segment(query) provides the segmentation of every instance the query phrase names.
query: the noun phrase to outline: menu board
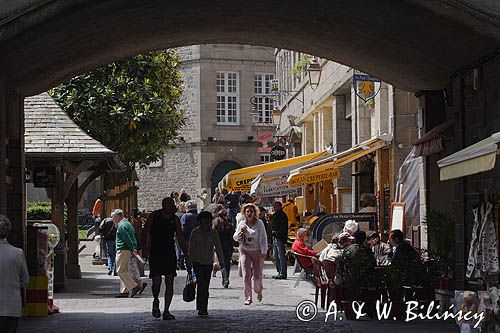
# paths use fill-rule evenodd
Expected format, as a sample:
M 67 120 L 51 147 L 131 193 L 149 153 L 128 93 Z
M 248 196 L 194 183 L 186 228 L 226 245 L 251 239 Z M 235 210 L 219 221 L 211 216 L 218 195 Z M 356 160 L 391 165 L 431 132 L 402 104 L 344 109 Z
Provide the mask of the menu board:
M 404 231 L 404 223 L 405 207 L 405 203 L 403 202 L 395 202 L 391 203 L 391 226 L 390 231 L 395 230 L 400 229 L 398 230 Z

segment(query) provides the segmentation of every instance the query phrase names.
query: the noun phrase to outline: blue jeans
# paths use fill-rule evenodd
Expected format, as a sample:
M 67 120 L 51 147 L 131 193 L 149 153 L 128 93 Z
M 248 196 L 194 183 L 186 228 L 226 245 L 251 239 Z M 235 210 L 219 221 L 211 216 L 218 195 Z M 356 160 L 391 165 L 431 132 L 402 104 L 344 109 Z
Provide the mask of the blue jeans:
M 278 275 L 278 276 L 287 278 L 287 265 L 285 249 L 285 243 L 282 241 L 275 238 L 273 238 L 273 250 L 275 261 L 276 268 Z
M 227 209 L 228 215 L 233 226 L 233 229 L 236 230 L 237 224 L 236 217 L 239 211 L 239 209 L 237 208 L 229 208 Z
M 108 270 L 114 272 L 116 272 L 116 249 L 115 240 L 109 240 L 105 242 L 107 243 L 106 244 L 108 256 Z
M 175 246 L 177 262 L 179 266 L 180 269 L 184 270 L 185 268 L 185 262 L 184 255 L 182 251 L 178 242 L 177 237 L 175 237 Z
M 227 283 L 225 282 L 229 283 L 230 271 L 231 265 L 232 251 L 231 253 L 227 252 L 229 253 L 224 253 L 224 261 L 223 259 L 224 266 L 221 270 L 222 276 L 222 284 Z

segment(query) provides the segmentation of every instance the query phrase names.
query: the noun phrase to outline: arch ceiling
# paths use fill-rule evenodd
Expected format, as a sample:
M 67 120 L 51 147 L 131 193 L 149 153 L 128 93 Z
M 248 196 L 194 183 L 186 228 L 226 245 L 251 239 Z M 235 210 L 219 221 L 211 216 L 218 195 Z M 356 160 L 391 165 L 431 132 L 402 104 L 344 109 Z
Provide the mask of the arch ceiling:
M 124 57 L 151 50 L 195 44 L 212 43 L 228 43 L 258 45 L 298 50 L 323 57 L 363 70 L 399 87 L 411 91 L 443 88 L 452 74 L 461 68 L 497 51 L 500 44 L 500 6 L 498 1 L 476 0 L 463 1 L 443 0 L 365 0 L 361 1 L 343 0 L 276 1 L 272 0 L 219 0 L 215 1 L 189 0 L 180 1 L 160 0 L 3 0 L 0 6 L 0 77 L 12 84 L 21 95 L 32 95 L 45 90 L 62 81 L 82 72 Z

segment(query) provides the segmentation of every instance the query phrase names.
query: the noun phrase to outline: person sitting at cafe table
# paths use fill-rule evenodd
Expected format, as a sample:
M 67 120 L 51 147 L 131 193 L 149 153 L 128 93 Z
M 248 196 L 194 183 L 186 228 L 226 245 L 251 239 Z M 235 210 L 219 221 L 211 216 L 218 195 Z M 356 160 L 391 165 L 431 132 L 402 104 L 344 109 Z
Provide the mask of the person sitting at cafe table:
M 321 252 L 320 257 L 320 261 L 329 260 L 335 262 L 341 260 L 342 256 L 343 250 L 350 245 L 351 245 L 354 239 L 350 234 L 346 232 L 341 232 L 343 233 L 333 235 L 331 244 L 330 244 Z
M 376 265 L 375 258 L 371 250 L 366 246 L 366 232 L 359 230 L 354 233 L 354 243 L 345 248 L 343 252 L 343 259 L 345 263 L 346 278 L 349 283 L 354 283 L 356 279 L 359 286 L 369 287 L 375 285 L 375 267 Z
M 299 228 L 297 232 L 297 236 L 292 246 L 292 251 L 298 254 L 297 259 L 301 267 L 309 274 L 313 274 L 313 267 L 312 269 L 313 263 L 311 257 L 316 257 L 317 255 L 316 251 L 310 249 L 305 245 L 308 240 L 308 234 L 307 230 L 303 228 Z
M 352 257 L 356 255 L 361 255 L 369 259 L 374 261 L 374 256 L 371 250 L 368 248 L 366 240 L 367 240 L 366 234 L 363 230 L 358 230 L 353 235 L 354 239 L 354 243 L 346 247 L 344 251 L 344 255 L 348 257 Z
M 369 245 L 374 253 L 377 264 L 382 264 L 386 262 L 388 254 L 392 251 L 389 245 L 380 241 L 380 236 L 377 231 L 368 231 L 367 237 L 367 240 Z
M 357 222 L 354 220 L 347 220 L 344 225 L 343 232 L 348 232 L 352 237 L 357 230 L 358 232 L 359 227 Z
M 402 231 L 398 229 L 391 231 L 389 238 L 389 242 L 394 248 L 392 255 L 389 256 L 392 264 L 396 264 L 400 262 L 408 262 L 417 264 L 421 264 L 420 254 L 414 247 L 404 240 L 404 235 Z

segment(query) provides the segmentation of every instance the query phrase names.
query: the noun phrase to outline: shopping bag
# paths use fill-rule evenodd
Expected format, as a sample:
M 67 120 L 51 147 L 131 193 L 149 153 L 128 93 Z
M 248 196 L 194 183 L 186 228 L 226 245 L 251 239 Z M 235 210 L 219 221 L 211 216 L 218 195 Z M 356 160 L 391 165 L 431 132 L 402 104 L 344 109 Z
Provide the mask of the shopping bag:
M 186 284 L 183 291 L 183 300 L 186 302 L 191 302 L 195 300 L 195 290 L 196 286 L 194 281 L 193 280 L 191 273 L 188 273 L 187 277 L 186 278 Z

